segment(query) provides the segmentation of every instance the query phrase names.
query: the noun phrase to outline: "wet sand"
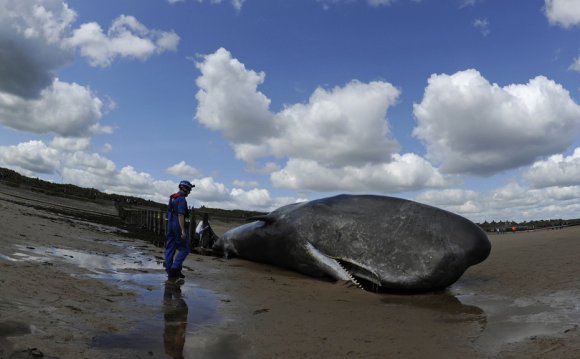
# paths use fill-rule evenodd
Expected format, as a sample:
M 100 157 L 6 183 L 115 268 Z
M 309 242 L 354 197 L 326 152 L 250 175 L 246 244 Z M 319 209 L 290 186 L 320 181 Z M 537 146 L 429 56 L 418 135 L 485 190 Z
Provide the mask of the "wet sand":
M 25 199 L 40 199 L 84 211 L 114 213 L 112 206 L 32 194 L 0 185 L 0 358 L 31 358 L 41 353 L 47 358 L 443 358 L 580 358 L 580 226 L 555 230 L 489 236 L 493 246 L 491 255 L 484 263 L 470 268 L 458 282 L 443 292 L 418 295 L 376 294 L 363 291 L 346 283 L 334 283 L 307 277 L 290 271 L 237 259 L 226 260 L 191 254 L 186 261 L 184 283 L 166 282 L 162 264 L 162 249 L 125 235 L 117 228 L 79 219 L 70 211 L 60 214 L 49 206 Z M 233 224 L 211 222 L 218 236 Z

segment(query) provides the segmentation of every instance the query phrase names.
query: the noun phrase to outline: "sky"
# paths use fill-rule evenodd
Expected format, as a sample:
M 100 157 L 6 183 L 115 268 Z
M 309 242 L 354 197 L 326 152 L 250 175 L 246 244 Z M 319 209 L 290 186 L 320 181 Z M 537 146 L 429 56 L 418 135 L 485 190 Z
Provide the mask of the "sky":
M 410 199 L 455 212 L 474 221 L 580 218 L 580 0 L 100 0 L 0 0 L 0 165 L 32 177 L 150 199 L 164 204 L 183 178 L 197 185 L 188 199 L 190 206 L 269 211 L 287 204 L 345 193 L 386 195 Z

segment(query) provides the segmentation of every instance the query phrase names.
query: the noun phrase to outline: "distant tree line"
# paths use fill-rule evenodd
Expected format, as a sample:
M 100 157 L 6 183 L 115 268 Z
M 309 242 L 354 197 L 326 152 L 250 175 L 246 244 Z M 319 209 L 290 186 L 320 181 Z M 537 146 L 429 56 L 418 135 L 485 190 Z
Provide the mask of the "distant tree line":
M 481 228 L 488 232 L 499 232 L 503 233 L 508 232 L 526 231 L 539 229 L 556 228 L 561 228 L 567 226 L 571 226 L 580 225 L 580 219 L 550 219 L 548 220 L 538 220 L 518 222 L 514 221 L 500 221 L 498 222 L 494 221 L 490 222 L 486 221 L 478 224 Z
M 167 204 L 160 203 L 138 197 L 121 195 L 117 194 L 105 193 L 93 188 L 85 188 L 70 184 L 59 184 L 35 178 L 24 176 L 12 170 L 0 167 L 0 182 L 13 187 L 17 187 L 48 195 L 79 199 L 97 202 L 106 202 L 111 201 L 115 203 L 121 217 L 125 215 L 128 209 L 141 208 L 149 210 L 158 210 L 163 212 L 167 210 Z M 243 219 L 263 214 L 263 212 L 248 211 L 240 210 L 229 210 L 209 208 L 203 206 L 196 210 L 196 214 L 207 213 L 212 217 L 219 217 L 225 219 Z

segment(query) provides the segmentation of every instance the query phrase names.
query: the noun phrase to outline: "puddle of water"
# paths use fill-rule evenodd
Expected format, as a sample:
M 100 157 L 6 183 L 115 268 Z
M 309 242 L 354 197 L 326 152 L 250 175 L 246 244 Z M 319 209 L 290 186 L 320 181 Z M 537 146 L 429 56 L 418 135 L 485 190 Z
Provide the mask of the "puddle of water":
M 153 317 L 142 321 L 130 334 L 104 334 L 96 336 L 92 345 L 98 348 L 124 348 L 157 356 L 162 352 L 172 358 L 195 357 L 205 357 L 200 355 L 209 348 L 204 344 L 201 348 L 196 345 L 201 337 L 207 338 L 212 328 L 222 320 L 218 310 L 218 301 L 216 295 L 212 291 L 197 287 L 195 283 L 168 281 L 163 282 L 160 276 L 152 276 L 139 283 L 151 286 L 150 280 L 156 280 L 158 284 L 153 290 L 144 289 L 138 290 L 139 299 L 145 304 L 159 307 L 159 312 Z M 215 334 L 208 337 L 216 339 Z
M 3 338 L 23 335 L 28 334 L 31 332 L 30 326 L 24 323 L 13 321 L 4 321 L 0 323 L 0 338 Z
M 561 336 L 567 331 L 574 329 L 580 324 L 580 291 L 561 291 L 545 295 L 523 298 L 513 298 L 487 294 L 482 294 L 483 290 L 478 283 L 464 283 L 453 285 L 447 292 L 431 294 L 402 296 L 386 296 L 381 299 L 386 305 L 403 306 L 411 306 L 435 311 L 441 313 L 441 319 L 446 322 L 453 323 L 473 324 L 467 333 L 474 333 L 471 337 L 473 346 L 482 354 L 488 356 L 495 356 L 502 350 L 505 345 L 521 342 L 537 336 Z
M 129 249 L 130 253 L 104 255 L 100 254 L 88 253 L 69 249 L 46 247 L 28 247 L 20 245 L 15 245 L 15 248 L 22 252 L 17 252 L 12 255 L 12 260 L 19 261 L 25 261 L 44 262 L 55 258 L 61 260 L 72 263 L 80 267 L 96 273 L 113 273 L 124 270 L 156 270 L 163 269 L 162 263 L 158 260 L 144 255 L 137 251 Z
M 213 291 L 201 288 L 189 280 L 177 282 L 166 280 L 166 275 L 161 261 L 143 253 L 136 248 L 128 248 L 127 253 L 106 255 L 83 252 L 69 249 L 42 247 L 30 247 L 15 245 L 16 251 L 9 258 L 16 261 L 48 262 L 58 260 L 68 262 L 91 272 L 73 275 L 100 279 L 136 293 L 140 303 L 158 309 L 152 317 L 142 319 L 137 327 L 125 334 L 97 333 L 94 339 L 93 346 L 97 348 L 110 349 L 126 349 L 142 353 L 147 356 L 159 357 L 161 353 L 174 358 L 192 357 L 207 358 L 238 357 L 242 347 L 240 336 L 219 332 L 218 324 L 223 320 L 218 310 L 219 300 Z
M 573 328 L 580 323 L 580 311 L 576 303 L 580 302 L 580 293 L 573 293 L 569 291 L 562 291 L 547 295 L 525 298 L 510 298 L 488 295 L 460 295 L 459 299 L 463 302 L 478 306 L 484 310 L 487 316 L 487 327 L 473 343 L 476 348 L 491 355 L 499 353 L 504 345 L 512 343 L 517 343 L 538 336 L 561 336 L 565 331 Z
M 17 260 L 11 257 L 0 253 L 0 259 L 1 259 L 12 262 L 17 261 Z
M 390 306 L 410 306 L 416 308 L 426 309 L 434 312 L 439 313 L 438 320 L 446 323 L 467 325 L 466 332 L 480 333 L 484 331 L 487 325 L 487 317 L 485 312 L 479 306 L 466 304 L 461 301 L 455 296 L 448 292 L 442 292 L 438 293 L 431 293 L 412 295 L 387 295 L 380 300 Z
M 9 354 L 13 349 L 13 344 L 6 338 L 21 336 L 31 333 L 31 326 L 21 322 L 13 321 L 0 321 L 0 358 L 4 358 L 4 353 Z M 12 354 L 10 354 L 9 358 L 17 358 Z

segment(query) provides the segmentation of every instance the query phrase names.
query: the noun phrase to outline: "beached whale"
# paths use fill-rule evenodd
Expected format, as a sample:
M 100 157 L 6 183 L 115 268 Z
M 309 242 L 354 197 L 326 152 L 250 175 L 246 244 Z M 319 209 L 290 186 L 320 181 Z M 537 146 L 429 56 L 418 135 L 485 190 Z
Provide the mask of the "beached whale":
M 481 262 L 487 258 L 491 249 L 490 242 L 481 228 L 466 218 L 441 209 L 412 201 L 392 197 L 368 195 L 340 195 L 332 197 L 284 206 L 247 224 L 231 229 L 214 243 L 214 252 L 289 268 L 310 276 L 332 278 L 336 280 L 350 280 L 361 284 L 365 289 L 382 290 L 408 290 L 427 291 L 445 288 L 458 280 L 468 267 Z

